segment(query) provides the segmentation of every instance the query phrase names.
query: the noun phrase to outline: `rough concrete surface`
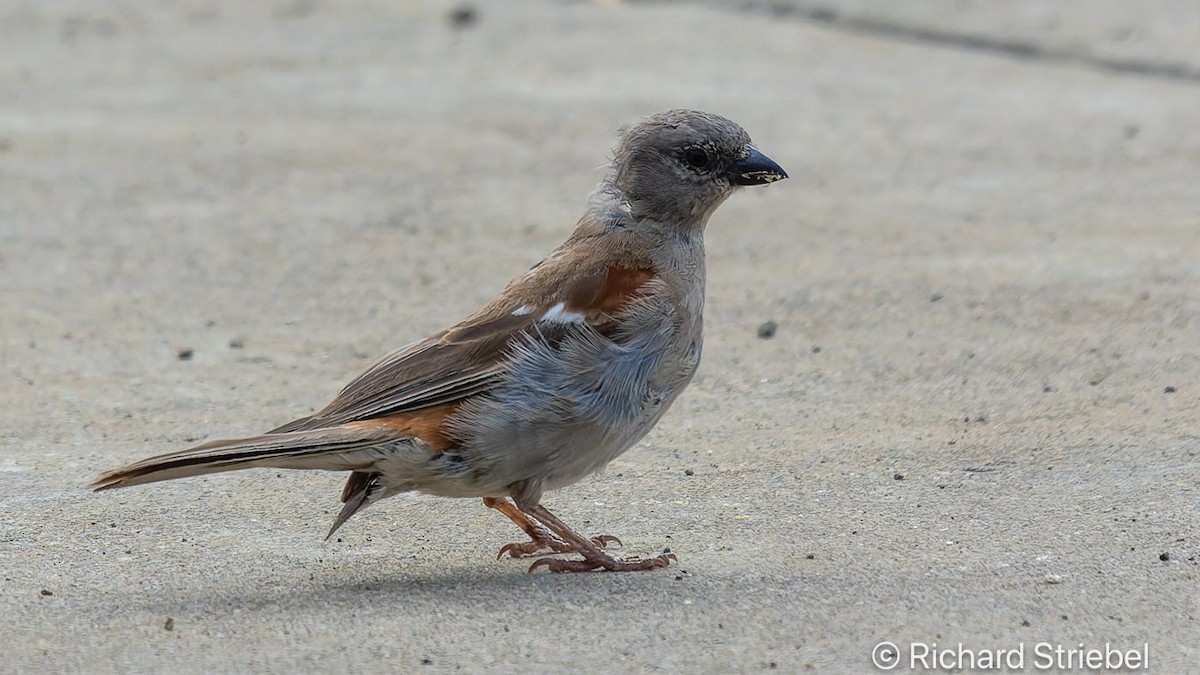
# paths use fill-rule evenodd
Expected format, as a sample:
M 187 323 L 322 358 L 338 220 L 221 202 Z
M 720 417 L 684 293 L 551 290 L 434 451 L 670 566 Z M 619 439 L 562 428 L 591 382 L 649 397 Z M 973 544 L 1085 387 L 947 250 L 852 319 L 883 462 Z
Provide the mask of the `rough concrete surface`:
M 488 3 L 455 24 L 452 4 L 437 2 L 15 2 L 0 7 L 0 648 L 0 672 L 496 672 L 872 672 L 871 649 L 882 640 L 974 650 L 1032 648 L 1035 643 L 1148 650 L 1154 673 L 1200 670 L 1200 122 L 1200 86 L 1187 78 L 1120 72 L 1086 61 L 1062 61 L 842 27 L 817 15 L 726 4 Z M 257 432 L 318 408 L 377 356 L 462 317 L 568 235 L 619 126 L 658 109 L 688 106 L 738 120 L 793 179 L 732 198 L 710 223 L 706 356 L 696 381 L 650 437 L 600 475 L 548 497 L 547 504 L 583 530 L 619 534 L 632 554 L 672 548 L 680 565 L 642 574 L 525 575 L 526 562 L 494 560 L 495 550 L 521 533 L 475 501 L 400 497 L 366 511 L 325 543 L 343 476 L 247 471 L 92 495 L 85 487 L 102 470 L 201 440 Z M 1200 14 L 1190 2 L 1161 14 L 1064 3 L 1059 32 L 1092 40 L 1106 8 L 1151 39 L 1134 57 L 1194 58 Z M 1002 41 L 1037 21 L 990 21 L 976 3 L 940 5 Z M 906 21 L 952 31 L 958 24 L 921 4 Z M 764 322 L 777 322 L 774 338 L 757 337 Z

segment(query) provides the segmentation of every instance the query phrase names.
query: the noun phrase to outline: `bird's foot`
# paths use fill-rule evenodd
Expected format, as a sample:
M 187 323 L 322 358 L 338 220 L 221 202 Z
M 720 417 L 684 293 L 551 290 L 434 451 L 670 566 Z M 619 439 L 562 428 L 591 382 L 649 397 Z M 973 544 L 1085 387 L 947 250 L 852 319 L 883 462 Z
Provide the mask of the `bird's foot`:
M 530 574 L 541 566 L 553 573 L 584 572 L 600 570 L 605 571 L 639 571 L 659 569 L 668 567 L 672 561 L 677 561 L 676 556 L 668 550 L 657 556 L 649 558 L 632 557 L 628 558 L 614 558 L 598 550 L 591 551 L 581 550 L 584 559 L 572 560 L 550 557 L 540 558 L 532 563 L 529 569 Z
M 579 551 L 578 547 L 548 533 L 544 536 L 536 536 L 527 542 L 510 543 L 501 548 L 497 555 L 497 559 L 503 558 L 506 554 L 513 558 L 528 557 L 547 550 L 557 553 L 569 553 Z M 612 535 L 598 535 L 589 540 L 598 548 L 604 549 L 609 543 L 615 543 L 619 546 L 622 545 L 620 539 Z

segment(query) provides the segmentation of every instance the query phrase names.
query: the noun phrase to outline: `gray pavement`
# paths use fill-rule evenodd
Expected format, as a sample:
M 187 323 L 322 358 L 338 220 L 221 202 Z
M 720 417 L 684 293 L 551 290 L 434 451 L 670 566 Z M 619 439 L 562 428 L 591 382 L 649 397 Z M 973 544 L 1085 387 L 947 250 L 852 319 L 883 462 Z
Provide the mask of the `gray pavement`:
M 1193 80 L 1200 10 L 1179 1 L 1143 15 L 1125 3 L 1004 4 L 914 2 L 906 13 L 857 2 L 748 4 L 533 2 L 479 5 L 474 20 L 456 27 L 444 2 L 9 3 L 0 9 L 0 467 L 0 672 L 563 672 L 871 672 L 873 645 L 896 642 L 906 669 L 920 644 L 980 651 L 1025 647 L 1025 669 L 1035 667 L 1035 644 L 1149 650 L 1151 672 L 1200 671 L 1200 191 L 1200 86 Z M 494 560 L 495 550 L 521 533 L 474 501 L 399 497 L 363 513 L 325 543 L 343 477 L 266 471 L 214 476 L 93 495 L 85 485 L 104 469 L 201 440 L 257 432 L 318 408 L 377 356 L 461 318 L 568 235 L 619 126 L 655 110 L 686 105 L 739 120 L 793 180 L 731 199 L 710 223 L 706 354 L 698 379 L 651 436 L 603 473 L 546 500 L 568 523 L 620 536 L 631 554 L 672 548 L 681 563 L 667 572 L 619 575 L 525 575 L 525 563 Z M 1113 68 L 1104 59 L 1164 65 L 1163 72 Z M 987 46 L 1016 41 L 1043 47 L 1023 56 Z M 764 321 L 779 324 L 773 339 L 756 337 Z

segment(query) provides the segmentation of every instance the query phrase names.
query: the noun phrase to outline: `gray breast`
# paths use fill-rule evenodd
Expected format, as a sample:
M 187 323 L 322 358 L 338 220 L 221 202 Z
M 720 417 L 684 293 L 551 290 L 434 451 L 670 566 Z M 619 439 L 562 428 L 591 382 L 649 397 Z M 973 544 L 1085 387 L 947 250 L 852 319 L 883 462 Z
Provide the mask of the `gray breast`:
M 497 388 L 460 409 L 454 426 L 468 432 L 464 437 L 468 459 L 477 468 L 483 467 L 490 480 L 512 482 L 536 480 L 550 489 L 567 485 L 600 468 L 634 444 L 657 422 L 693 374 L 700 353 L 680 339 L 677 320 L 661 308 L 639 308 L 638 322 L 642 329 L 608 338 L 582 323 L 554 346 L 532 335 L 514 342 L 508 375 Z

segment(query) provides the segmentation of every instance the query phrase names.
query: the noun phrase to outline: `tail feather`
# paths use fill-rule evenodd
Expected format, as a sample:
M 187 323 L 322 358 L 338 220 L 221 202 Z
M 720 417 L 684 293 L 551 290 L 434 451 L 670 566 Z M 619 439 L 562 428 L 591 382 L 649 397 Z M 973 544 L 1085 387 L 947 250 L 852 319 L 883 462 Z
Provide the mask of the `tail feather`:
M 326 536 L 327 541 L 353 515 L 371 502 L 381 498 L 384 488 L 380 481 L 380 473 L 371 472 L 353 471 L 350 476 L 343 490 L 341 499 L 343 506 Z
M 148 458 L 102 475 L 91 485 L 96 491 L 186 477 L 254 467 L 359 471 L 369 469 L 375 460 L 370 454 L 356 451 L 405 437 L 403 433 L 383 425 L 345 425 L 336 427 L 283 433 L 272 433 L 249 438 L 212 441 L 183 450 Z

